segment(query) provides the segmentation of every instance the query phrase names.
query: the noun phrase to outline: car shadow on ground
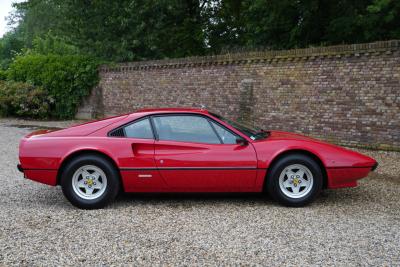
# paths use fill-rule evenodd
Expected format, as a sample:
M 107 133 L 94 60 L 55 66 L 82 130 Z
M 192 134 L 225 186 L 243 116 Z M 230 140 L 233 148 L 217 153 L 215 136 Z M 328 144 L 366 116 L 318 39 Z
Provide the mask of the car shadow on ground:
M 283 206 L 281 205 L 271 197 L 265 193 L 121 193 L 112 205 L 115 208 L 121 207 L 143 205 L 173 205 L 171 206 L 179 205 L 200 206 L 220 204 L 243 206 L 261 206 L 270 207 Z M 351 189 L 323 190 L 313 203 L 310 204 L 313 206 L 331 206 L 343 202 L 343 205 L 347 205 L 351 202 L 347 201 L 350 199 L 353 206 L 357 202 L 363 202 L 369 196 L 362 192 L 356 188 Z
M 127 193 L 121 192 L 109 208 L 122 208 L 132 206 L 142 206 L 146 205 L 163 206 L 167 205 L 176 206 L 205 206 L 218 204 L 219 205 L 250 206 L 260 206 L 271 207 L 282 206 L 265 193 Z M 310 206 L 316 207 L 321 206 L 335 206 L 339 205 L 344 206 L 362 204 L 368 201 L 373 201 L 375 193 L 374 188 L 367 185 L 358 186 L 360 187 L 329 190 L 323 190 L 313 203 Z M 48 190 L 42 190 L 34 195 L 38 198 L 34 201 L 44 206 L 61 206 L 64 208 L 70 207 L 75 210 L 62 195 L 61 187 L 57 186 L 57 188 L 48 188 Z M 376 176 L 370 181 L 376 181 Z
M 116 202 L 124 203 L 129 202 L 135 201 L 152 203 L 169 202 L 173 203 L 174 202 L 178 203 L 187 202 L 213 202 L 211 203 L 219 202 L 223 203 L 224 202 L 258 202 L 262 203 L 269 202 L 274 202 L 267 194 L 261 193 L 121 193 L 116 200 Z

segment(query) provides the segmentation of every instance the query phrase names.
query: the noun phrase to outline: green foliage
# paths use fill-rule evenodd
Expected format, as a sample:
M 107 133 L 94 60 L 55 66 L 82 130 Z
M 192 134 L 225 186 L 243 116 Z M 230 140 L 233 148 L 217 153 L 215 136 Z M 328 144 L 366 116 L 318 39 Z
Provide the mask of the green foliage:
M 46 55 L 50 54 L 61 55 L 75 55 L 79 54 L 79 49 L 75 46 L 68 43 L 64 39 L 54 35 L 49 32 L 42 37 L 38 36 L 33 39 L 32 48 L 27 51 L 29 53 Z
M 7 78 L 7 72 L 3 70 L 0 69 L 0 81 L 6 80 Z
M 27 83 L 7 81 L 0 81 L 0 115 L 5 116 L 19 116 L 33 118 L 45 118 L 49 117 L 50 113 L 50 109 L 52 98 L 48 96 L 45 90 L 40 87 L 36 87 L 32 85 Z
M 368 13 L 367 14 L 362 22 L 362 23 L 366 25 L 366 32 L 365 37 L 372 40 L 389 39 L 400 39 L 400 1 L 392 0 L 374 0 L 367 8 Z
M 202 8 L 198 0 L 185 1 L 179 0 L 145 0 L 133 1 L 129 0 L 113 1 L 104 0 L 92 1 L 66 0 L 62 2 L 63 7 L 64 29 L 63 36 L 67 36 L 84 52 L 106 60 L 125 61 L 158 58 L 190 56 L 204 54 L 205 50 L 203 26 L 204 21 L 201 15 Z
M 60 119 L 73 118 L 82 98 L 88 95 L 90 91 L 98 82 L 98 75 L 97 70 L 99 62 L 91 58 L 85 56 L 71 55 L 59 56 L 61 55 L 47 55 L 27 54 L 22 56 L 18 56 L 10 66 L 7 72 L 9 80 L 32 83 L 33 85 L 42 87 L 47 91 L 48 95 L 54 99 L 54 103 L 51 107 L 52 116 Z
M 37 36 L 42 37 L 49 32 L 57 36 L 63 36 L 63 32 L 62 28 L 66 18 L 63 15 L 63 8 L 62 1 L 56 0 L 30 0 L 28 1 L 23 1 L 18 3 L 14 3 L 13 7 L 17 10 L 9 15 L 9 24 L 14 25 L 22 38 L 25 48 L 31 48 L 34 40 Z
M 369 0 L 347 1 L 309 0 L 294 1 L 290 0 L 160 0 L 126 0 L 116 1 L 100 0 L 92 1 L 70 0 L 30 0 L 15 4 L 17 10 L 10 19 L 16 24 L 27 48 L 35 47 L 39 54 L 49 50 L 57 54 L 83 53 L 109 61 L 125 61 L 192 56 L 219 53 L 224 49 L 229 49 L 238 47 L 248 49 L 264 47 L 278 49 L 347 43 L 355 43 L 400 38 L 400 0 Z M 62 36 L 61 40 L 45 37 L 50 31 L 52 36 Z M 60 41 L 72 47 L 49 44 Z
M 22 50 L 24 46 L 23 41 L 21 37 L 17 31 L 13 31 L 5 34 L 0 40 L 0 69 L 6 69 L 11 62 L 14 57 Z
M 105 61 L 126 61 L 194 56 L 219 53 L 237 48 L 247 50 L 256 48 L 281 49 L 347 43 L 356 43 L 392 39 L 400 39 L 400 0 L 369 0 L 347 1 L 308 0 L 134 0 L 111 1 L 107 0 L 86 1 L 78 0 L 28 0 L 13 4 L 16 10 L 9 17 L 9 24 L 14 26 L 13 30 L 0 38 L 0 69 L 6 69 L 11 65 L 8 71 L 8 80 L 27 82 L 43 88 L 56 101 L 50 108 L 54 117 L 69 118 L 73 116 L 77 106 L 81 100 L 97 82 L 97 70 L 98 62 L 92 57 Z M 0 73 L 0 80 L 4 79 L 4 73 Z

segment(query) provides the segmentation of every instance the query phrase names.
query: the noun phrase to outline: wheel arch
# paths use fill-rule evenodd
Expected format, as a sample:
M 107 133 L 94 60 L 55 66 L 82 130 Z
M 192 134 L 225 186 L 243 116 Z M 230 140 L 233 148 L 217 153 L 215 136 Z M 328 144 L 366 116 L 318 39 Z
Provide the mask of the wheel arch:
M 328 181 L 328 177 L 325 165 L 324 164 L 320 157 L 313 153 L 307 150 L 303 149 L 289 149 L 279 153 L 273 158 L 269 164 L 264 180 L 263 187 L 263 191 L 266 191 L 266 182 L 268 178 L 270 171 L 271 167 L 279 160 L 284 157 L 291 154 L 301 154 L 307 156 L 311 158 L 320 166 L 323 176 L 323 188 L 326 189 L 327 187 Z
M 112 157 L 103 152 L 93 149 L 82 149 L 73 152 L 68 155 L 62 159 L 61 163 L 59 168 L 58 168 L 56 185 L 59 185 L 60 183 L 61 176 L 64 170 L 68 163 L 72 161 L 74 159 L 82 155 L 93 154 L 91 155 L 96 155 L 102 157 L 111 163 L 117 171 L 120 181 L 121 186 L 122 186 L 122 182 L 121 175 L 120 171 L 116 162 Z

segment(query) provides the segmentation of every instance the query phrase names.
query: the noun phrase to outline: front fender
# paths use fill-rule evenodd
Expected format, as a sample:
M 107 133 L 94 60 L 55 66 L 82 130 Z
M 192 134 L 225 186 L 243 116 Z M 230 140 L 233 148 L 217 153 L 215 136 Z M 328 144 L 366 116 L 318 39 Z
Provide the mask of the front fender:
M 257 153 L 258 163 L 258 168 L 269 168 L 272 161 L 277 157 L 283 153 L 286 153 L 290 151 L 305 151 L 314 155 L 322 162 L 325 168 L 355 167 L 372 167 L 376 162 L 374 159 L 354 151 L 350 150 L 334 145 L 326 143 L 306 140 L 271 140 L 269 141 L 253 143 Z

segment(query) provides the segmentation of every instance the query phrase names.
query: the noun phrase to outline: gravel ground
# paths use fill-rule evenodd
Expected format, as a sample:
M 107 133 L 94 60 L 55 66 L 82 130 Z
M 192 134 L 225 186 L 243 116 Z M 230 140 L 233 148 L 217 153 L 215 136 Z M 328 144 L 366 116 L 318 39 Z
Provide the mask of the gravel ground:
M 1 119 L 0 127 L 0 265 L 131 265 L 303 265 L 332 265 L 349 266 L 368 265 L 389 266 L 400 265 L 400 162 L 400 152 L 360 151 L 376 158 L 380 164 L 377 172 L 362 180 L 357 188 L 324 191 L 317 201 L 308 207 L 295 209 L 282 207 L 259 194 L 220 194 L 170 195 L 154 194 L 146 195 L 126 194 L 118 198 L 114 204 L 103 210 L 85 211 L 74 208 L 64 198 L 60 188 L 43 185 L 24 179 L 16 169 L 18 144 L 20 138 L 40 125 L 51 127 L 60 127 L 76 122 L 35 122 Z

